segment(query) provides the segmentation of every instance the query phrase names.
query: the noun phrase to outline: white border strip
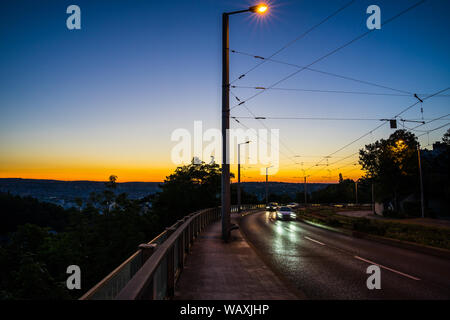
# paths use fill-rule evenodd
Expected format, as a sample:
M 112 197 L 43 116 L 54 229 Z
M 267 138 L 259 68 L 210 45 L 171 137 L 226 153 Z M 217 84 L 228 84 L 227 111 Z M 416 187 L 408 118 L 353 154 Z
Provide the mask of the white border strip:
M 422 280 L 421 279 L 404 273 L 390 268 L 376 263 L 366 259 L 362 258 L 358 256 L 355 256 L 353 257 L 357 259 L 366 262 L 370 264 L 376 265 L 380 267 L 390 271 L 401 275 L 408 278 L 418 281 Z
M 306 236 L 304 238 L 308 239 L 309 240 L 319 244 L 325 246 L 325 244 L 319 241 L 313 239 Z

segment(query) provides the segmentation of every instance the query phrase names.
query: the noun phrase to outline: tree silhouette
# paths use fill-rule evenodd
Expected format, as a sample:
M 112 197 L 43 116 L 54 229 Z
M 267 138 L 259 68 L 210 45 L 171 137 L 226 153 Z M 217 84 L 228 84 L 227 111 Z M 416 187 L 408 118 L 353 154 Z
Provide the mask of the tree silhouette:
M 399 201 L 413 193 L 418 192 L 418 171 L 417 150 L 418 144 L 416 136 L 412 133 L 404 130 L 397 130 L 387 139 L 382 139 L 366 146 L 359 151 L 360 157 L 359 161 L 366 173 L 364 178 L 373 179 L 377 187 L 375 193 L 377 201 L 388 202 L 392 203 L 394 208 L 394 212 L 399 212 Z

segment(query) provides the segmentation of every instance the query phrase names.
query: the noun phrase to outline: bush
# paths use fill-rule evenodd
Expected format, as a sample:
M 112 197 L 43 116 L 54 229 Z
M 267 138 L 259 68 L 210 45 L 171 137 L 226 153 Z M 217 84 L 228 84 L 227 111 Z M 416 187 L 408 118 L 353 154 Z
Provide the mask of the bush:
M 386 227 L 378 224 L 374 221 L 364 218 L 357 218 L 359 219 L 355 219 L 352 223 L 352 228 L 353 230 L 371 234 L 383 236 L 386 232 Z

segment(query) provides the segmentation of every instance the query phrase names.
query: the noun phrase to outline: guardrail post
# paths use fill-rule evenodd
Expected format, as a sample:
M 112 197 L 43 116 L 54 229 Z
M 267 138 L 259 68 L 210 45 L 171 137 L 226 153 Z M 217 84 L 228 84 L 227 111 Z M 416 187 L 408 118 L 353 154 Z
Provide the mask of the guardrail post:
M 178 252 L 176 253 L 178 256 L 178 266 L 176 266 L 180 268 L 181 271 L 184 267 L 184 260 L 185 254 L 184 256 L 185 248 L 185 243 L 184 230 L 180 238 L 179 236 L 178 243 Z
M 166 291 L 167 297 L 172 298 L 174 295 L 175 280 L 174 259 L 174 244 L 169 250 L 168 254 L 167 255 L 167 280 Z M 176 232 L 176 228 L 170 227 L 166 229 L 167 234 L 167 238 L 168 238 L 172 235 L 175 230 Z
M 142 251 L 141 262 L 141 268 L 150 256 L 154 253 L 157 248 L 157 244 L 152 243 L 154 244 L 141 244 L 137 247 Z M 155 290 L 155 283 L 152 278 L 151 284 L 150 283 L 146 290 L 146 292 L 144 295 L 144 299 L 150 299 L 150 300 L 154 299 L 155 295 L 156 295 Z
M 141 250 L 142 250 L 142 266 L 146 261 L 154 252 L 156 250 L 157 244 L 141 244 L 137 247 Z
M 180 268 L 182 269 L 184 265 L 184 258 L 186 250 L 186 242 L 187 244 L 186 237 L 186 228 L 182 233 L 178 240 L 178 263 Z M 185 216 L 183 219 L 179 220 L 178 220 L 181 226 L 187 219 Z
M 199 228 L 199 220 L 197 215 L 194 219 L 194 234 L 195 238 L 197 237 Z
M 204 211 L 201 215 L 202 228 L 202 232 L 204 230 L 206 225 L 205 220 L 205 213 Z

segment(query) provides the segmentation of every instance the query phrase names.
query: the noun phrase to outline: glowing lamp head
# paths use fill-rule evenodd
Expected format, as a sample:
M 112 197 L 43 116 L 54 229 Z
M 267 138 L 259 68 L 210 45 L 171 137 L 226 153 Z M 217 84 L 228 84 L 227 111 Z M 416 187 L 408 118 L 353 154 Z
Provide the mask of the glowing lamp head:
M 262 5 L 258 6 L 257 10 L 259 13 L 263 13 L 267 11 L 268 7 L 265 5 Z
M 268 6 L 265 4 L 261 4 L 254 6 L 250 7 L 250 11 L 255 12 L 253 13 L 263 14 L 267 12 L 268 10 Z

